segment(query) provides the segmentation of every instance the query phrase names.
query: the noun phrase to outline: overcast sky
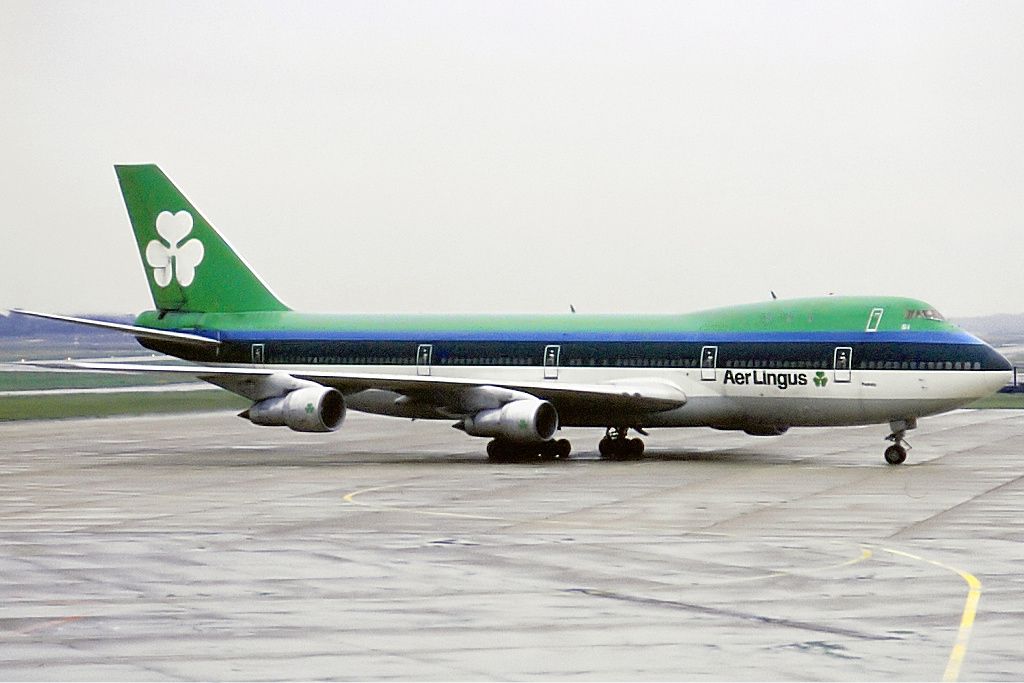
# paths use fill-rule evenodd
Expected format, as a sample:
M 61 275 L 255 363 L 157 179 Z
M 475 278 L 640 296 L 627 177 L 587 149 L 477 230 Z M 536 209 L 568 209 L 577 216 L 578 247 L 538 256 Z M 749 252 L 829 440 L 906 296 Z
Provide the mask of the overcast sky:
M 111 165 L 156 162 L 292 308 L 340 312 L 563 312 L 676 312 L 779 297 L 885 293 L 921 297 L 951 316 L 1024 311 L 1024 3 L 1020 2 L 528 2 L 404 3 L 0 2 L 0 186 L 5 206 L 0 215 L 0 305 L 60 312 L 136 312 L 152 306 Z

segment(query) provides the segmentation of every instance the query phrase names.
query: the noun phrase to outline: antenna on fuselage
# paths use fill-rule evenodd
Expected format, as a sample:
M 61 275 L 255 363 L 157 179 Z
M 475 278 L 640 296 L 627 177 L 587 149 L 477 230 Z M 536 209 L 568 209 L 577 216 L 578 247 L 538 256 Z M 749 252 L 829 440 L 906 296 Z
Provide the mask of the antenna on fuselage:
M 571 313 L 575 314 L 576 312 L 574 305 L 570 304 L 570 309 Z
M 770 290 L 770 293 L 773 300 L 777 300 L 778 297 L 774 291 L 775 290 Z

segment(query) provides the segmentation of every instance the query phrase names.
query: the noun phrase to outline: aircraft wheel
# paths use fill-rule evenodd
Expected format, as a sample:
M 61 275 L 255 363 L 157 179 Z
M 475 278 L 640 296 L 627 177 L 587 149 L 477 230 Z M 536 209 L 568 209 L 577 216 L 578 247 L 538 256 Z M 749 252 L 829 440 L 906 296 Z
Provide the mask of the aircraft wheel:
M 560 456 L 560 452 L 558 444 L 558 441 L 548 441 L 540 445 L 539 452 L 541 459 L 546 460 L 554 460 Z
M 906 461 L 907 454 L 906 450 L 900 444 L 894 444 L 886 449 L 884 455 L 885 459 L 888 464 L 895 465 L 901 464 Z
M 598 449 L 602 457 L 608 459 L 620 459 L 633 458 L 641 456 L 644 450 L 644 444 L 642 440 L 638 438 L 629 439 L 623 438 L 606 438 L 601 439 L 598 445 Z
M 599 443 L 599 451 L 603 459 L 618 460 L 628 455 L 628 441 L 620 438 L 604 438 Z
M 515 452 L 511 444 L 496 439 L 489 442 L 487 446 L 487 452 L 489 460 L 493 462 L 509 462 L 514 458 Z
M 486 451 L 489 459 L 493 461 L 497 461 L 502 457 L 504 449 L 501 446 L 497 440 L 493 440 L 487 443 Z
M 571 452 L 571 443 L 566 439 L 560 439 L 554 442 L 555 446 L 556 454 L 559 459 L 568 459 Z

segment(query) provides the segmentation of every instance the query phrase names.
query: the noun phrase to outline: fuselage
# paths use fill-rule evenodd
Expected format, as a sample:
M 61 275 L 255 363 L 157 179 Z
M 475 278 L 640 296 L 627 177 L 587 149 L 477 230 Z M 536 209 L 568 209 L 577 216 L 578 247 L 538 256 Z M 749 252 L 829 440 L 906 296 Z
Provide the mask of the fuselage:
M 1009 381 L 1012 369 L 1008 361 L 984 342 L 942 319 L 932 307 L 919 300 L 891 297 L 825 297 L 735 306 L 683 315 L 430 316 L 414 315 L 317 315 L 285 311 L 250 313 L 143 313 L 137 325 L 193 333 L 220 340 L 215 351 L 162 341 L 142 342 L 148 347 L 192 361 L 280 368 L 282 372 L 299 373 L 305 368 L 478 379 L 493 383 L 518 380 L 588 384 L 635 379 L 673 382 L 687 395 L 686 404 L 673 410 L 629 418 L 644 427 L 705 426 L 770 434 L 791 426 L 852 425 L 908 420 L 953 409 L 992 393 Z M 410 417 L 442 417 L 435 413 L 413 414 L 410 408 L 372 393 L 345 396 L 349 406 L 357 410 Z M 562 426 L 611 426 L 619 418 L 589 406 L 559 412 Z

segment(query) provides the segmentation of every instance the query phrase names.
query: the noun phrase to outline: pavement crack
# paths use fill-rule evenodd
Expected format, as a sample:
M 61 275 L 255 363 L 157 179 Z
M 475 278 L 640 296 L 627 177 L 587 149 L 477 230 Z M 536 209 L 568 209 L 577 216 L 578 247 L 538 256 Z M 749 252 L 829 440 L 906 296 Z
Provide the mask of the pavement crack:
M 710 607 L 693 603 L 632 595 L 586 588 L 571 588 L 567 592 L 655 607 L 737 619 L 763 624 L 786 627 L 871 641 L 901 640 L 896 635 L 878 635 L 856 630 L 797 620 L 766 616 L 737 610 Z
M 942 517 L 955 513 L 985 497 L 1004 489 L 1021 483 L 1024 478 L 1024 474 L 1009 480 L 1005 481 L 973 495 L 958 503 L 905 526 L 888 536 L 887 539 L 892 540 L 900 539 L 914 530 Z

